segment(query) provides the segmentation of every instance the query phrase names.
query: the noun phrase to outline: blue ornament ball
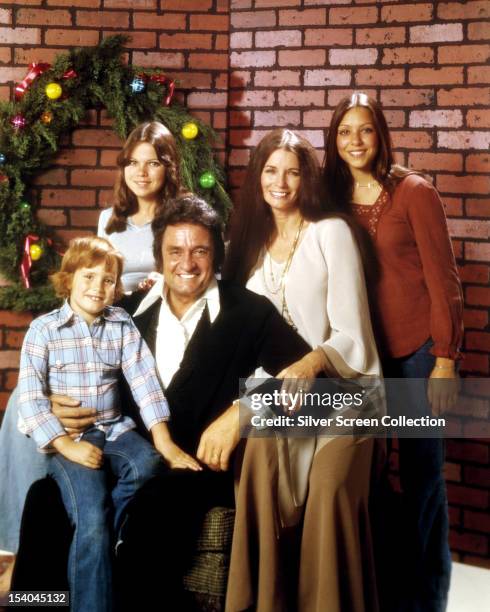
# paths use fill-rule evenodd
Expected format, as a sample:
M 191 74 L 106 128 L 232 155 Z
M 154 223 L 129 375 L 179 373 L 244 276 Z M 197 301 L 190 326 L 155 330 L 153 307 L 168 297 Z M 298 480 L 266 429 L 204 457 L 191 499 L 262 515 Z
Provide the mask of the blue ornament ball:
M 130 85 L 131 88 L 133 93 L 140 93 L 145 91 L 146 87 L 145 81 L 141 78 L 137 77 L 132 80 L 132 81 Z
M 6 161 L 6 156 L 2 153 L 0 153 L 0 165 L 4 165 Z

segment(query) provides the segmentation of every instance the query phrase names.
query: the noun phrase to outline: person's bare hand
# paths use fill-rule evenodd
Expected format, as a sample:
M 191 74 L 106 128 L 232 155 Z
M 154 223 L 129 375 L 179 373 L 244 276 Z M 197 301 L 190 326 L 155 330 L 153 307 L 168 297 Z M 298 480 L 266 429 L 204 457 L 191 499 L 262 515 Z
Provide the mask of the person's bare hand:
M 311 387 L 316 376 L 323 370 L 325 359 L 322 349 L 317 349 L 306 354 L 304 357 L 285 368 L 277 374 L 276 378 L 284 380 L 281 388 L 281 392 L 289 394 L 293 397 L 308 391 Z M 298 411 L 301 406 L 301 402 L 299 398 L 295 401 L 292 400 L 283 408 L 289 413 Z
M 181 449 L 178 445 L 171 441 L 167 441 L 164 445 L 158 445 L 157 449 L 168 463 L 172 469 L 189 469 L 195 471 L 203 471 L 201 465 L 190 455 Z
M 67 432 L 72 438 L 77 437 L 93 425 L 96 420 L 96 410 L 92 408 L 81 408 L 80 401 L 64 395 L 51 395 L 49 398 L 53 414 L 57 417 Z
M 87 441 L 74 442 L 69 436 L 61 436 L 53 441 L 53 447 L 66 458 L 85 467 L 92 469 L 97 469 L 101 467 L 103 462 L 103 451 L 91 443 Z
M 427 396 L 434 416 L 439 416 L 451 410 L 456 404 L 458 397 L 460 385 L 460 379 L 454 368 L 434 368 L 431 373 L 428 382 Z
M 238 402 L 228 408 L 225 412 L 211 423 L 204 431 L 201 436 L 197 452 L 197 458 L 211 469 L 215 471 L 228 471 L 230 458 L 239 441 L 239 409 Z
M 141 291 L 147 291 L 152 288 L 156 281 L 153 277 L 149 277 L 141 281 L 138 285 L 138 290 Z

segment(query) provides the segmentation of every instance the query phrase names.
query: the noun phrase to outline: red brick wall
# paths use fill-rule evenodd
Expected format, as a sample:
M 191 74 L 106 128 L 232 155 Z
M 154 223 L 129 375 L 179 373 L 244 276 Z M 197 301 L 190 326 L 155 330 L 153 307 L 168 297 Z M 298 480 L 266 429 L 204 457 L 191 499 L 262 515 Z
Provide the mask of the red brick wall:
M 420 2 L 353 0 L 230 0 L 199 0 L 21 0 L 15 3 L 0 2 L 0 97 L 9 98 L 13 82 L 23 77 L 30 60 L 50 60 L 57 52 L 73 45 L 92 45 L 111 32 L 130 32 L 133 38 L 128 60 L 140 65 L 156 66 L 181 79 L 180 89 L 189 107 L 224 134 L 230 181 L 235 188 L 240 185 L 250 149 L 268 129 L 286 125 L 302 132 L 321 152 L 331 111 L 341 97 L 357 87 L 379 98 L 386 109 L 399 160 L 431 174 L 444 199 L 464 287 L 466 303 L 465 373 L 490 376 L 488 310 L 490 303 L 490 179 L 490 84 L 489 3 L 485 1 L 451 2 Z M 118 145 L 103 114 L 93 114 L 71 137 L 55 168 L 39 178 L 36 195 L 41 205 L 41 215 L 67 237 L 93 229 L 100 208 L 110 201 L 114 158 Z M 490 463 L 488 441 L 459 440 L 448 443 L 447 473 L 452 529 L 452 548 L 458 558 L 475 564 L 490 565 L 489 479 Z M 9 390 L 15 385 L 18 352 L 28 316 L 0 312 L 0 407 L 5 405 Z

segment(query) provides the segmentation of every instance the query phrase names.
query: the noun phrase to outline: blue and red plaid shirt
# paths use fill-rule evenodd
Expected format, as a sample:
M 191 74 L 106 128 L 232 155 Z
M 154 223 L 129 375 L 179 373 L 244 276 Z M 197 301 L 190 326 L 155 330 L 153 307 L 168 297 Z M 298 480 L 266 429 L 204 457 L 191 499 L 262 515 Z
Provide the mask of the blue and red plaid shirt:
M 170 412 L 156 370 L 154 358 L 128 313 L 119 307 L 106 307 L 103 312 L 90 326 L 65 303 L 62 307 L 39 317 L 32 322 L 25 337 L 21 354 L 19 378 L 19 429 L 24 433 L 33 437 L 39 449 L 46 449 L 54 439 L 66 433 L 61 423 L 52 412 L 48 397 L 52 394 L 64 394 L 80 401 L 82 407 L 95 408 L 97 412 L 97 420 L 94 426 L 106 432 L 106 440 L 114 440 L 123 433 L 136 427 L 134 420 L 121 415 L 118 379 L 122 371 L 140 410 L 143 421 L 148 429 L 157 423 L 168 420 Z

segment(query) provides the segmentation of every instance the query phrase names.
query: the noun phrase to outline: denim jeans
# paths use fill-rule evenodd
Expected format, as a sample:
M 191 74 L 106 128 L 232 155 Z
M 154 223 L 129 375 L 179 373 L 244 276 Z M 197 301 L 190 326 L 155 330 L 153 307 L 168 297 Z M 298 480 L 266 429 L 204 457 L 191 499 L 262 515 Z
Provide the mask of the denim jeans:
M 405 612 L 443 612 L 446 608 L 450 581 L 451 559 L 448 541 L 448 514 L 445 482 L 443 474 L 444 458 L 444 441 L 439 438 L 409 438 L 399 437 L 399 472 L 402 491 L 402 522 L 400 527 L 403 531 L 407 550 L 403 550 L 399 566 L 403 574 L 400 585 L 398 610 Z M 404 401 L 410 412 L 408 416 L 431 415 L 431 409 L 427 399 L 427 380 L 435 364 L 435 357 L 429 352 L 433 344 L 431 339 L 408 357 L 386 360 L 383 364 L 385 378 L 418 378 L 423 388 L 412 395 L 407 404 L 407 397 L 413 387 L 404 393 Z M 393 392 L 387 394 L 389 413 L 398 413 L 400 403 Z M 404 392 L 397 388 L 396 393 Z
M 18 548 L 22 513 L 27 493 L 31 485 L 37 480 L 47 476 L 49 461 L 47 456 L 37 451 L 36 445 L 33 440 L 20 432 L 17 427 L 18 415 L 18 392 L 15 388 L 9 399 L 0 430 L 0 549 L 16 553 Z
M 113 606 L 112 557 L 113 544 L 121 526 L 124 511 L 131 498 L 145 482 L 158 473 L 163 464 L 161 457 L 150 444 L 133 431 L 126 432 L 113 441 L 106 441 L 104 432 L 92 428 L 83 435 L 83 439 L 104 450 L 104 466 L 100 469 L 94 470 L 73 462 L 58 454 L 52 457 L 50 464 L 50 473 L 58 484 L 67 513 L 75 529 L 69 555 L 68 572 L 71 602 L 70 612 L 111 612 Z M 111 478 L 115 478 L 115 484 L 111 491 L 110 484 Z

